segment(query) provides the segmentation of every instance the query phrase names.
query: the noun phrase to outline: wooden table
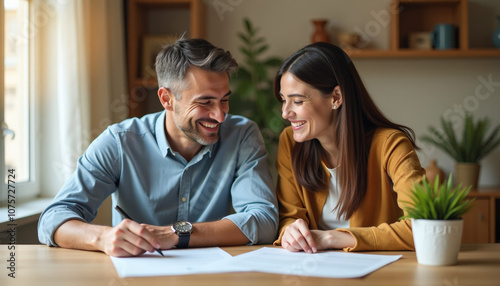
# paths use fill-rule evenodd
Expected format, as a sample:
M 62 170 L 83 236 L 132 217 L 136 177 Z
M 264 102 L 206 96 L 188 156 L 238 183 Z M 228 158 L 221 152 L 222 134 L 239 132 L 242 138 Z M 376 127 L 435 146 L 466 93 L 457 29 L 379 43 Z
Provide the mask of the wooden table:
M 181 285 L 185 286 L 198 285 L 250 285 L 254 286 L 277 285 L 303 286 L 312 285 L 379 285 L 384 286 L 399 285 L 420 285 L 463 286 L 500 285 L 500 244 L 464 244 L 461 249 L 458 266 L 424 266 L 417 263 L 415 253 L 406 251 L 382 252 L 366 252 L 376 254 L 403 254 L 401 259 L 378 270 L 362 278 L 352 279 L 335 279 L 269 274 L 253 272 L 175 276 L 148 277 L 134 278 L 119 278 L 109 257 L 103 253 L 55 248 L 48 247 L 43 245 L 16 245 L 16 278 L 11 278 L 6 275 L 10 272 L 6 267 L 6 261 L 11 257 L 7 245 L 0 245 L 0 258 L 2 266 L 0 272 L 0 285 L 109 285 Z M 256 249 L 262 246 L 240 246 L 238 247 L 223 247 L 222 249 L 233 255 L 241 254 Z

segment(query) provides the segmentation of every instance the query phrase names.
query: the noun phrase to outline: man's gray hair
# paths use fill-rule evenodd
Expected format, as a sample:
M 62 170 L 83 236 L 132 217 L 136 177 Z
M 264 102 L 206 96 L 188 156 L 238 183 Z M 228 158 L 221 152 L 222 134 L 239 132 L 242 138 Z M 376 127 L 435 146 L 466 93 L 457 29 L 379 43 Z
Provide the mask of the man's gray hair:
M 215 46 L 203 39 L 183 39 L 181 38 L 171 45 L 164 46 L 156 58 L 155 66 L 158 79 L 158 83 L 159 87 L 165 87 L 171 90 L 178 101 L 180 99 L 181 91 L 188 88 L 188 82 L 184 79 L 189 68 L 193 66 L 207 71 L 218 72 L 225 72 L 230 76 L 238 67 L 236 62 L 229 52 Z

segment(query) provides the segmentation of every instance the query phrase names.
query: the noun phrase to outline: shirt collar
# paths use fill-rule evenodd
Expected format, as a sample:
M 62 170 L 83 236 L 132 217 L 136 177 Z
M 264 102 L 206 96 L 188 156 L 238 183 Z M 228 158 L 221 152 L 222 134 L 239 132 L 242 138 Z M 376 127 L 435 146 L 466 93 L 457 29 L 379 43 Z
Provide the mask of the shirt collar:
M 165 125 L 166 111 L 163 111 L 159 117 L 157 119 L 155 128 L 156 138 L 157 144 L 160 150 L 160 151 L 164 157 L 167 155 L 168 151 L 170 148 L 168 144 L 166 135 L 165 130 Z
M 165 125 L 166 111 L 163 111 L 156 121 L 155 131 L 157 144 L 163 156 L 166 157 L 169 151 L 174 155 L 174 151 L 170 147 L 166 135 L 165 129 Z M 211 157 L 214 146 L 219 143 L 220 138 L 216 143 L 204 146 L 200 150 L 197 155 L 204 156 L 207 152 L 209 155 Z

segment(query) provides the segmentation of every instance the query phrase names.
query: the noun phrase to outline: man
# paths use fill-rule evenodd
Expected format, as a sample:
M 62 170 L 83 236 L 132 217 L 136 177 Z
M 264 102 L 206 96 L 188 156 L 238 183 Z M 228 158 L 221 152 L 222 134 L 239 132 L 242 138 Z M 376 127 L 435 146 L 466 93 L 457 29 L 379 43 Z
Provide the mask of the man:
M 78 162 L 76 170 L 41 216 L 38 227 L 40 241 L 49 245 L 88 250 L 99 250 L 113 256 L 132 256 L 156 249 L 271 243 L 276 237 L 278 221 L 277 203 L 266 161 L 267 155 L 262 137 L 256 124 L 243 117 L 228 115 L 230 91 L 229 86 L 229 76 L 238 66 L 229 53 L 201 39 L 182 39 L 164 48 L 157 57 L 156 64 L 159 85 L 158 96 L 165 111 L 127 120 L 111 126 L 92 143 Z M 108 195 L 112 195 L 113 206 L 118 205 L 135 220 L 123 219 L 118 212 L 113 211 L 113 227 L 89 224 L 95 217 L 98 208 Z

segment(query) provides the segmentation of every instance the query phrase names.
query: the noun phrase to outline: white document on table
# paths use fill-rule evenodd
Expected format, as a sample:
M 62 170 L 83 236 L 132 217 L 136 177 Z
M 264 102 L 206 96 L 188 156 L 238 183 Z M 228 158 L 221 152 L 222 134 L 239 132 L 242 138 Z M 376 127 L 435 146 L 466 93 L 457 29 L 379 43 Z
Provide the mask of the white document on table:
M 254 251 L 236 256 L 231 260 L 222 261 L 211 265 L 212 269 L 223 268 L 233 271 L 253 271 L 294 276 L 310 276 L 328 278 L 355 278 L 362 277 L 378 269 L 399 259 L 403 255 L 380 255 L 338 252 L 328 251 L 311 254 L 303 252 L 290 252 L 281 248 L 273 248 L 265 247 Z
M 234 259 L 231 255 L 217 247 L 212 248 L 199 248 L 163 250 L 164 258 L 155 252 L 151 253 L 146 253 L 136 257 L 110 257 L 117 272 L 120 277 L 133 277 L 179 275 L 206 273 L 211 273 L 228 272 L 223 269 L 218 270 L 212 268 L 204 269 L 214 262 L 220 262 L 227 259 Z
M 262 272 L 293 276 L 308 276 L 328 278 L 355 278 L 362 277 L 382 267 L 399 259 L 403 255 L 380 255 L 336 252 L 328 251 L 311 254 L 300 252 L 290 252 L 284 249 L 264 247 L 260 249 L 233 257 L 218 247 L 210 248 L 175 249 L 163 251 L 165 258 L 156 253 L 147 253 L 140 256 L 123 258 L 111 257 L 112 261 L 119 276 L 124 277 L 156 276 L 219 273 L 230 272 Z

